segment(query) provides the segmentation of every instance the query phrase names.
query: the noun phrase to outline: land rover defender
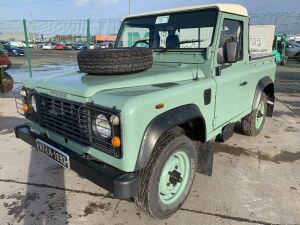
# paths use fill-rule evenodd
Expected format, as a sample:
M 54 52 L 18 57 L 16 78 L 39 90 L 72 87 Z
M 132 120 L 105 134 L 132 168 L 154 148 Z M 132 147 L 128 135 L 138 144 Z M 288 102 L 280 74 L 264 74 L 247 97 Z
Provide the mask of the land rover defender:
M 273 54 L 253 57 L 249 53 L 249 17 L 246 9 L 240 5 L 224 4 L 218 4 L 171 9 L 125 17 L 113 49 L 84 50 L 78 53 L 78 63 L 80 71 L 57 75 L 29 79 L 18 92 L 16 98 L 18 111 L 27 118 L 27 123 L 14 128 L 16 136 L 33 146 L 38 151 L 52 159 L 67 169 L 72 170 L 110 192 L 117 198 L 124 199 L 133 198 L 137 204 L 153 217 L 159 219 L 167 218 L 180 208 L 189 194 L 196 171 L 211 176 L 213 163 L 213 150 L 207 143 L 211 141 L 224 142 L 233 135 L 235 122 L 241 121 L 241 126 L 245 135 L 254 136 L 260 133 L 264 125 L 266 116 L 272 116 L 274 104 L 274 84 L 276 65 Z

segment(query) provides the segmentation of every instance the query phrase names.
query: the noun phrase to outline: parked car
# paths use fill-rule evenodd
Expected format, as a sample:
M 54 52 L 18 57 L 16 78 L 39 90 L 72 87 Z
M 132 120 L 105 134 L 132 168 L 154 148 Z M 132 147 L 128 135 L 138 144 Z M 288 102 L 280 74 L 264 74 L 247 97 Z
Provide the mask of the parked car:
M 2 53 L 3 55 L 3 53 L 8 56 L 9 56 L 9 53 L 6 49 L 2 48 L 0 50 Z
M 92 43 L 90 43 L 90 49 L 95 49 L 95 45 Z
M 24 43 L 21 41 L 12 41 L 8 44 L 11 46 L 13 46 L 17 48 L 22 48 L 26 46 L 25 43 Z
M 297 60 L 295 61 L 300 62 L 300 44 L 296 42 L 287 42 L 287 46 L 286 53 L 289 58 L 292 59 Z
M 274 89 L 276 65 L 273 55 L 249 55 L 249 27 L 250 19 L 246 8 L 240 5 L 224 4 L 215 5 L 186 7 L 126 17 L 120 29 L 114 49 L 92 50 L 80 51 L 77 56 L 79 68 L 82 73 L 77 72 L 59 75 L 33 78 L 26 81 L 20 92 L 21 97 L 17 99 L 22 106 L 19 110 L 27 119 L 26 123 L 15 127 L 15 135 L 35 148 L 39 152 L 63 167 L 74 171 L 112 193 L 114 198 L 133 199 L 139 207 L 156 219 L 166 219 L 179 210 L 187 198 L 193 184 L 196 171 L 208 176 L 212 175 L 213 163 L 220 163 L 222 160 L 213 160 L 214 151 L 209 141 L 223 143 L 233 136 L 235 124 L 240 121 L 241 132 L 248 136 L 260 135 L 267 118 L 272 116 L 275 102 Z M 128 34 L 137 29 L 142 36 L 148 35 L 146 39 L 128 40 Z M 204 190 L 208 187 L 198 186 L 194 189 Z M 221 185 L 227 178 L 223 178 L 216 185 Z M 236 180 L 237 189 L 240 182 L 237 175 Z M 140 43 L 149 47 L 136 47 Z M 204 185 L 205 182 L 198 182 L 194 185 Z M 228 196 L 233 190 L 226 189 Z M 213 194 L 210 198 L 215 198 L 220 195 Z M 198 35 L 204 33 L 205 38 Z M 202 194 L 207 198 L 207 192 Z
M 4 49 L 7 50 L 9 56 L 24 56 L 25 54 L 24 50 L 13 46 L 7 45 L 6 46 L 5 44 Z
M 4 51 L 0 50 L 0 68 L 3 68 L 5 70 L 9 69 L 11 66 L 11 62 L 9 58 Z
M 28 45 L 29 48 L 38 48 L 38 44 L 37 43 L 29 42 Z M 26 48 L 27 47 L 25 42 L 23 42 L 23 47 L 21 48 Z
M 8 54 L 6 50 L 4 49 L 0 49 L 0 55 L 4 55 L 8 56 Z
M 55 50 L 64 50 L 64 45 L 62 44 L 56 44 L 54 47 Z
M 64 47 L 65 50 L 72 50 L 73 49 L 72 44 L 68 43 L 69 44 L 65 44 Z
M 42 48 L 43 46 L 44 45 L 40 42 L 35 42 L 33 47 L 38 48 Z
M 76 43 L 74 49 L 77 50 L 82 50 L 86 48 L 86 46 L 82 43 Z
M 105 48 L 109 48 L 109 43 L 106 43 L 104 42 L 100 44 L 100 48 L 103 48 L 101 49 Z
M 99 48 L 112 48 L 114 44 L 113 42 L 102 42 L 98 44 Z
M 53 45 L 50 43 L 43 45 L 42 49 L 45 50 L 50 50 L 54 49 L 54 45 Z
M 0 45 L 5 45 L 10 44 L 6 41 L 0 41 Z

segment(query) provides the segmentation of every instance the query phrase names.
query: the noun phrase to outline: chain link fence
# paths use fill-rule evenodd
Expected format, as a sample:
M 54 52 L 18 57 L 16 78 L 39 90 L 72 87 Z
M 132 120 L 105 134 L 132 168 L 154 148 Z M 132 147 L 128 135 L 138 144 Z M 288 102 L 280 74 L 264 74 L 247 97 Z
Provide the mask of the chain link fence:
M 63 73 L 71 70 L 78 69 L 76 59 L 78 50 L 86 48 L 88 44 L 92 48 L 104 48 L 111 47 L 115 39 L 122 20 L 116 17 L 115 19 L 68 20 L 26 20 L 31 62 L 33 69 L 33 76 L 38 75 L 38 76 L 51 73 Z M 276 91 L 287 93 L 300 93 L 300 13 L 293 12 L 291 13 L 250 13 L 250 25 L 268 25 L 272 24 L 276 26 L 276 33 L 281 33 L 286 34 L 286 49 L 284 50 L 288 58 L 287 64 L 284 66 L 279 65 L 278 68 L 276 82 Z M 21 48 L 24 48 L 24 30 L 23 21 L 17 20 L 0 21 L 0 38 L 1 44 L 8 42 Z M 11 57 L 13 63 L 11 71 L 16 81 L 22 81 L 29 77 L 24 74 L 28 74 L 28 68 L 25 56 Z
M 55 73 L 62 73 L 77 69 L 77 55 L 78 51 L 88 48 L 103 48 L 112 47 L 122 20 L 117 18 L 112 19 L 97 19 L 75 20 L 28 20 L 24 21 L 20 20 L 0 21 L 0 38 L 1 44 L 0 48 L 10 56 L 12 63 L 11 69 L 8 72 L 13 75 L 16 81 L 21 82 L 28 78 L 31 70 L 25 57 L 29 55 L 32 68 L 32 76 L 40 76 Z M 23 50 L 19 52 L 8 47 L 8 45 L 12 45 Z M 27 33 L 29 49 L 28 52 L 26 48 L 25 32 Z M 24 24 L 26 27 L 26 32 L 25 29 Z

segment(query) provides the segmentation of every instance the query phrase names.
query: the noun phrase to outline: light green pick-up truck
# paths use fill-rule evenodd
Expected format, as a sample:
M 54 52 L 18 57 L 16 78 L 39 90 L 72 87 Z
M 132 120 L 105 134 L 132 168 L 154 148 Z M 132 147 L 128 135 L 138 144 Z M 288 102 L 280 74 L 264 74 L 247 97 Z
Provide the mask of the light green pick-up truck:
M 15 127 L 16 137 L 23 140 L 67 169 L 71 169 L 112 193 L 117 198 L 126 199 L 133 197 L 136 203 L 153 217 L 159 219 L 167 218 L 179 209 L 189 194 L 196 171 L 211 176 L 212 170 L 213 149 L 205 143 L 209 141 L 224 142 L 233 135 L 235 122 L 241 121 L 242 130 L 246 135 L 254 136 L 260 133 L 264 125 L 266 116 L 272 116 L 274 104 L 274 83 L 276 68 L 273 55 L 252 58 L 249 54 L 249 17 L 246 9 L 240 5 L 218 4 L 165 10 L 126 17 L 122 23 L 114 48 L 82 51 L 78 55 L 79 72 L 33 78 L 27 81 L 17 94 L 17 108 L 28 120 L 26 124 Z

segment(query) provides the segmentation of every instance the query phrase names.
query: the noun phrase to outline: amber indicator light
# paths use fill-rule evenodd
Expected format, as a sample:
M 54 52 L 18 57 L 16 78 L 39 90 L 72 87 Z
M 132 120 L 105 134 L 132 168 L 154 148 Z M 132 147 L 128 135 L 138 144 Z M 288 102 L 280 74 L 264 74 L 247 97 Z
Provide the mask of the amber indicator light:
M 160 104 L 157 104 L 155 108 L 158 109 L 164 108 L 164 104 L 162 103 L 158 103 Z
M 22 106 L 22 110 L 25 112 L 28 112 L 29 110 L 29 106 L 27 104 L 23 104 Z
M 121 146 L 121 141 L 119 137 L 118 136 L 114 136 L 111 140 L 111 143 L 113 147 L 118 148 Z

